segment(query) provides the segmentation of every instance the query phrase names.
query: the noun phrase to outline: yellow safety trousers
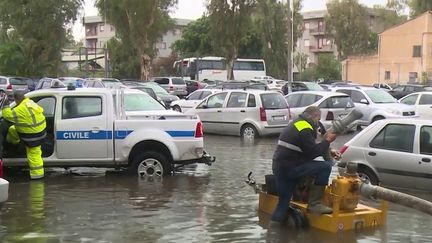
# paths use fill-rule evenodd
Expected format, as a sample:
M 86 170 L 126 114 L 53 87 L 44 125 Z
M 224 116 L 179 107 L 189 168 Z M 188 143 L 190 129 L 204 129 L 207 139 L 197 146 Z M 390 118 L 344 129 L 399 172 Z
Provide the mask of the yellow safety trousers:
M 30 171 L 30 175 L 31 179 L 39 179 L 44 177 L 44 172 L 42 154 L 41 145 L 34 147 L 30 147 L 26 146 L 26 153 Z M 18 134 L 14 125 L 13 125 L 9 127 L 6 139 L 9 143 L 16 144 L 20 143 L 20 139 Z

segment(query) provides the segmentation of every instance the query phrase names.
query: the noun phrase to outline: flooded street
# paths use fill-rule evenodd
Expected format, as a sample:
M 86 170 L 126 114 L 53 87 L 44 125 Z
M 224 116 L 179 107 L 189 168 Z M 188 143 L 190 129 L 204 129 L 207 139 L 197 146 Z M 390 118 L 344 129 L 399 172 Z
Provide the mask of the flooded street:
M 261 184 L 264 180 L 264 175 L 271 173 L 271 158 L 275 149 L 276 137 L 263 138 L 247 143 L 241 141 L 239 137 L 216 136 L 206 135 L 205 145 L 208 152 L 217 157 L 217 161 L 210 167 L 203 165 L 191 166 L 176 174 L 159 180 L 147 180 L 112 172 L 106 173 L 105 169 L 82 168 L 72 169 L 72 173 L 61 169 L 50 170 L 47 177 L 41 181 L 28 181 L 25 173 L 22 177 L 18 175 L 6 178 L 10 181 L 9 200 L 0 211 L 0 242 L 7 242 L 432 242 L 432 217 L 408 208 L 392 204 L 390 206 L 387 225 L 382 228 L 357 232 L 334 234 L 312 229 L 299 231 L 290 228 L 271 230 L 267 230 L 269 215 L 257 212 L 258 195 L 244 182 L 248 173 L 253 170 L 256 180 Z M 431 193 L 409 191 L 408 193 L 432 201 Z M 338 148 L 352 136 L 347 135 L 337 139 L 334 147 Z

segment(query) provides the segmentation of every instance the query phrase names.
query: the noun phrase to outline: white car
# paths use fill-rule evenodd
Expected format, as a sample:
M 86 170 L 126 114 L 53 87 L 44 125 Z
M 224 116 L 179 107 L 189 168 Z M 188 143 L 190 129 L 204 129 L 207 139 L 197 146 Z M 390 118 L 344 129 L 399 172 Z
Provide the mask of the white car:
M 426 91 L 422 92 L 419 92 L 410 94 L 400 99 L 399 102 L 403 104 L 409 105 L 414 107 L 417 115 L 422 118 L 432 119 L 432 91 Z
M 288 123 L 290 119 L 290 113 L 288 105 L 285 99 L 279 92 L 273 91 L 251 90 L 224 90 L 209 96 L 194 108 L 187 111 L 185 114 L 198 115 L 203 123 L 204 131 L 210 133 L 220 134 L 239 135 L 245 138 L 254 138 L 261 135 L 275 134 L 279 134 Z
M 386 186 L 418 189 L 422 189 L 431 191 L 432 173 L 432 120 L 410 119 L 386 119 L 374 123 L 363 130 L 343 146 L 340 151 L 342 154 L 341 162 L 354 162 L 358 164 L 358 172 L 361 177 L 375 185 L 381 183 Z
M 8 194 L 9 182 L 7 180 L 0 178 L 0 209 L 3 204 L 8 198 Z
M 200 89 L 193 92 L 183 99 L 174 101 L 170 104 L 171 109 L 172 109 L 179 112 L 185 112 L 190 109 L 194 107 L 204 99 L 210 95 L 221 91 L 222 90 L 214 89 Z
M 46 89 L 28 93 L 27 97 L 31 99 L 43 107 L 47 126 L 46 130 L 47 136 L 42 147 L 42 153 L 45 167 L 69 167 L 78 166 L 127 168 L 131 173 L 141 176 L 160 176 L 170 173 L 175 166 L 196 163 L 206 163 L 210 162 L 204 150 L 202 124 L 196 116 L 189 116 L 167 109 L 147 94 L 139 90 L 129 89 L 86 88 L 73 90 L 60 89 Z M 22 145 L 17 147 L 5 146 L 3 165 L 7 167 L 27 167 L 27 160 L 25 154 L 25 149 Z
M 281 91 L 282 87 L 287 83 L 287 81 L 275 79 L 270 79 L 265 81 L 267 81 L 268 88 L 271 90 Z
M 358 120 L 358 125 L 368 125 L 378 120 L 392 118 L 401 118 L 405 117 L 410 118 L 416 117 L 415 109 L 413 107 L 400 103 L 386 91 L 372 87 L 336 87 L 331 90 L 334 91 L 349 94 L 354 103 L 356 108 L 363 113 L 363 117 Z
M 300 91 L 298 92 L 294 92 L 287 95 L 285 97 L 289 105 L 291 113 L 293 119 L 297 118 L 308 106 L 316 106 L 320 107 L 321 113 L 321 123 L 324 125 L 325 129 L 331 128 L 333 120 L 347 115 L 350 111 L 354 109 L 354 104 L 350 97 L 346 94 L 342 93 L 322 91 Z M 353 130 L 357 127 L 356 121 L 351 127 Z

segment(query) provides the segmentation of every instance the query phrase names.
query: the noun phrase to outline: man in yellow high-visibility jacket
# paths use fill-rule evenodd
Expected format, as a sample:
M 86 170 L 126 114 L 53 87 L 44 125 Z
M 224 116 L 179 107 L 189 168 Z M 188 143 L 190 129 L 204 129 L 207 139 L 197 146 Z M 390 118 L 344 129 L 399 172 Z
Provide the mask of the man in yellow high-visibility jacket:
M 43 113 L 43 108 L 38 105 L 30 99 L 25 97 L 26 90 L 14 90 L 14 98 L 16 105 L 12 108 L 9 107 L 8 102 L 6 102 L 2 112 L 3 119 L 12 124 L 8 129 L 6 139 L 10 143 L 17 144 L 21 141 L 25 145 L 27 157 L 29 165 L 31 179 L 39 179 L 44 177 L 44 171 L 41 146 L 46 136 L 46 124 L 45 117 Z

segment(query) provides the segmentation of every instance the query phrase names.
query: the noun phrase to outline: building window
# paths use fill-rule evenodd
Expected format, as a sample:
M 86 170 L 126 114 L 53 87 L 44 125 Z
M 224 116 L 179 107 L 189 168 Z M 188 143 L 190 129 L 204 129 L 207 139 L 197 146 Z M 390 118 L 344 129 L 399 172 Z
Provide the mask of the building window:
M 309 30 L 310 26 L 309 22 L 305 22 L 304 24 L 304 28 L 305 30 Z
M 100 32 L 103 32 L 104 30 L 104 25 L 100 25 Z
M 324 30 L 324 23 L 321 19 L 318 23 L 318 30 L 319 32 L 323 32 Z
M 310 45 L 310 40 L 309 39 L 305 39 L 304 41 L 304 45 L 305 47 L 309 47 Z
M 391 72 L 389 71 L 385 71 L 385 80 L 390 80 L 391 76 Z
M 409 72 L 409 83 L 415 83 L 418 76 L 417 72 Z
M 413 46 L 413 57 L 419 57 L 423 56 L 421 54 L 422 49 L 420 45 L 415 45 L 417 46 Z

